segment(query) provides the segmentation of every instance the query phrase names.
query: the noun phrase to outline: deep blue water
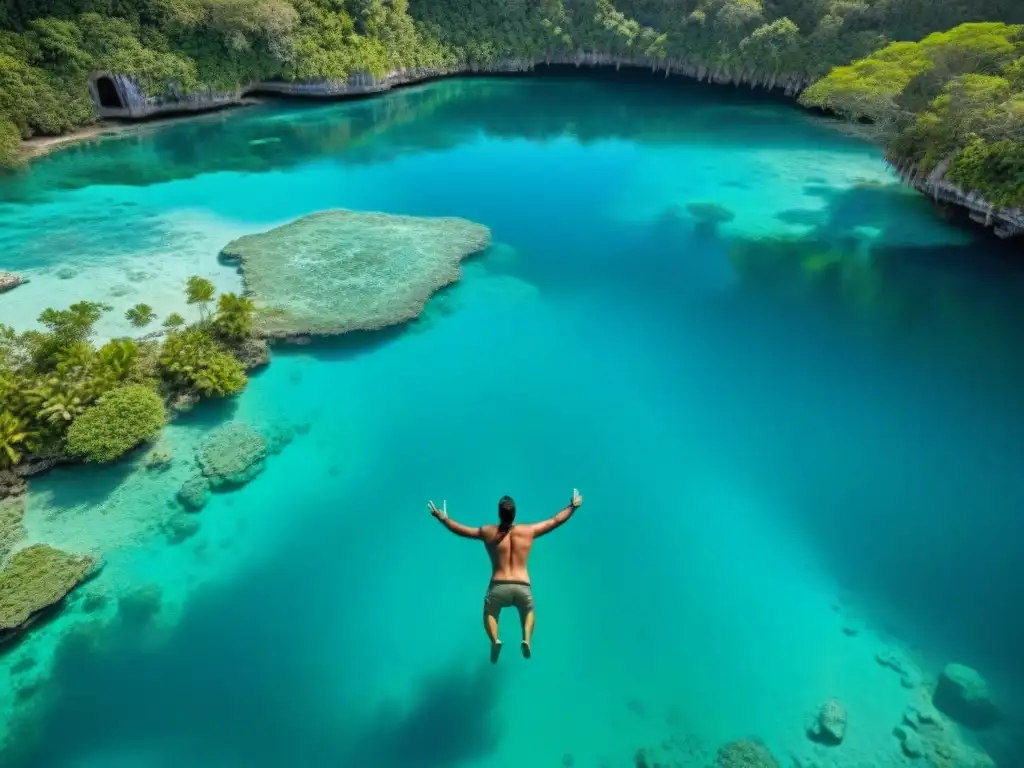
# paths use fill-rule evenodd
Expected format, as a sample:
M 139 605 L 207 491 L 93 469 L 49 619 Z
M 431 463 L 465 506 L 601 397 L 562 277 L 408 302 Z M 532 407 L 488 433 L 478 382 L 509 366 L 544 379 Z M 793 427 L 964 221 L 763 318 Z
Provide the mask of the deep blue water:
M 196 538 L 172 548 L 161 537 L 128 536 L 126 520 L 165 515 L 177 481 L 135 481 L 126 466 L 108 473 L 64 469 L 36 482 L 30 508 L 40 530 L 71 530 L 59 544 L 102 550 L 112 564 L 89 590 L 118 595 L 137 580 L 188 593 L 156 641 L 132 622 L 88 616 L 77 601 L 15 653 L 57 652 L 40 694 L 7 707 L 19 720 L 4 765 L 69 767 L 458 766 L 633 765 L 636 749 L 649 748 L 669 765 L 707 766 L 723 741 L 760 736 L 783 765 L 808 753 L 803 716 L 832 696 L 845 702 L 857 727 L 819 766 L 905 765 L 891 730 L 916 695 L 873 659 L 879 647 L 902 647 L 928 680 L 949 660 L 971 664 L 991 679 L 1008 722 L 981 740 L 1001 765 L 1016 765 L 1018 693 L 1024 678 L 1020 509 L 1024 501 L 1019 251 L 950 221 L 890 176 L 876 147 L 838 132 L 783 102 L 736 90 L 626 76 L 443 81 L 370 100 L 322 105 L 268 104 L 61 152 L 0 183 L 0 268 L 28 273 L 33 282 L 0 298 L 0 321 L 27 328 L 41 306 L 100 296 L 118 308 L 101 332 L 118 333 L 123 307 L 149 298 L 161 314 L 180 310 L 180 283 L 198 271 L 233 289 L 239 278 L 215 256 L 229 239 L 330 207 L 473 219 L 490 227 L 498 247 L 466 264 L 463 281 L 436 297 L 409 328 L 305 347 L 282 347 L 236 403 L 202 409 L 168 432 L 185 442 L 226 417 L 307 421 L 312 425 L 248 487 L 210 503 Z M 425 501 L 447 499 L 452 516 L 471 525 L 492 520 L 498 497 L 510 492 L 529 519 L 553 514 L 575 486 L 587 500 L 575 519 L 538 545 L 531 567 L 539 610 L 534 659 L 527 663 L 509 651 L 492 669 L 480 623 L 487 559 L 477 546 L 447 534 L 427 514 Z M 735 217 L 717 228 L 697 225 L 686 204 L 716 202 Z M 865 629 L 852 638 L 840 631 L 852 613 Z M 517 634 L 511 615 L 501 625 L 506 641 Z

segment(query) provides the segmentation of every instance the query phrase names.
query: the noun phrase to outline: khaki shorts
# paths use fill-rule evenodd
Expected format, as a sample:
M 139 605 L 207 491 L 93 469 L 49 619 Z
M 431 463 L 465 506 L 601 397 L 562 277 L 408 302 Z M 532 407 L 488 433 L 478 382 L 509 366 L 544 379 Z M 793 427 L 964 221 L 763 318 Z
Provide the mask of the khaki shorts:
M 522 617 L 533 610 L 534 605 L 531 586 L 528 582 L 496 580 L 490 583 L 484 602 L 484 611 L 486 615 L 497 618 L 503 608 L 515 606 Z

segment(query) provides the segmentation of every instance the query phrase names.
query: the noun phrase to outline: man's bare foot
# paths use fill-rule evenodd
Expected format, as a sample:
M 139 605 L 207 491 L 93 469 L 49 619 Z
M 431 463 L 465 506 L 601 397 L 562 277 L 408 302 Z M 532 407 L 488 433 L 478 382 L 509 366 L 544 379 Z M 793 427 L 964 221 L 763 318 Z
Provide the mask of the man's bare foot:
M 490 655 L 490 660 L 492 664 L 497 663 L 502 647 L 502 643 L 499 641 L 492 643 Z
M 532 655 L 531 645 L 525 640 L 521 642 L 521 648 L 522 654 L 525 659 L 530 659 Z

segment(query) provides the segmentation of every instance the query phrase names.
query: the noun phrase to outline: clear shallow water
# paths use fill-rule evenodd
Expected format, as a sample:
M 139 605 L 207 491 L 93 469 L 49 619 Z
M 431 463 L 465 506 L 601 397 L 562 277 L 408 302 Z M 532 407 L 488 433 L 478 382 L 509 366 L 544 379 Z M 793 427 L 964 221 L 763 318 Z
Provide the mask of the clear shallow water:
M 59 766 L 481 765 L 631 765 L 642 746 L 672 765 L 705 766 L 723 741 L 757 734 L 783 763 L 816 753 L 803 734 L 804 717 L 831 696 L 846 703 L 852 724 L 844 746 L 816 756 L 819 766 L 905 765 L 891 729 L 917 695 L 873 659 L 879 648 L 898 648 L 927 678 L 952 659 L 976 666 L 994 682 L 1011 722 L 985 745 L 1013 766 L 1015 696 L 1022 679 L 1018 510 L 1024 500 L 1018 358 L 1020 272 L 1002 247 L 943 222 L 925 201 L 894 184 L 873 147 L 833 132 L 790 107 L 734 91 L 647 80 L 450 80 L 357 103 L 253 108 L 53 155 L 0 187 L 0 267 L 30 274 L 32 283 L 0 298 L 0 320 L 27 328 L 39 308 L 87 297 L 180 312 L 183 276 L 199 272 L 232 289 L 239 278 L 215 258 L 228 239 L 337 205 L 406 214 L 463 216 L 490 226 L 500 247 L 466 265 L 463 282 L 435 299 L 407 331 L 282 350 L 236 402 L 203 409 L 167 430 L 177 457 L 225 417 L 309 425 L 254 483 L 203 510 L 198 534 L 172 547 L 166 529 L 185 458 L 163 477 L 124 466 L 100 473 L 66 469 L 38 481 L 30 496 L 29 536 L 106 554 L 108 567 L 63 614 L 8 655 L 4 705 L 15 721 L 5 765 Z M 534 660 L 523 662 L 510 645 L 497 669 L 488 666 L 479 609 L 488 574 L 483 551 L 444 532 L 426 513 L 425 500 L 446 498 L 453 516 L 472 525 L 490 520 L 498 497 L 510 492 L 531 520 L 556 512 L 576 485 L 587 501 L 573 522 L 539 544 L 531 568 L 539 608 Z M 851 265 L 841 283 L 808 283 L 807 272 L 736 257 L 737 244 L 780 234 L 804 237 L 786 252 L 840 251 Z M 141 619 L 115 601 L 135 584 L 160 586 L 162 609 Z M 715 232 L 695 226 L 684 206 L 714 201 L 735 215 Z M 112 596 L 106 608 L 86 612 L 92 593 Z M 50 681 L 30 698 L 15 693 L 35 679 Z M 502 619 L 505 642 L 518 638 L 512 616 Z M 122 332 L 114 313 L 101 332 Z

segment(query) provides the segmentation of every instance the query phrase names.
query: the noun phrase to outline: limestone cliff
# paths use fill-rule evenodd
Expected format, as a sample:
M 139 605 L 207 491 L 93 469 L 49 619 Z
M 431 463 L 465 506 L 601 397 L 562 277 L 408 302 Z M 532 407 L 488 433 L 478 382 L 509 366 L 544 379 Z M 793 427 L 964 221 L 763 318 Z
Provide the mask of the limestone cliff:
M 129 76 L 106 73 L 95 74 L 90 80 L 90 93 L 101 117 L 141 118 L 165 112 L 200 111 L 241 103 L 247 93 L 267 93 L 316 98 L 334 98 L 371 94 L 435 78 L 461 74 L 530 72 L 540 65 L 567 65 L 581 67 L 649 68 L 652 72 L 664 72 L 665 76 L 676 74 L 706 82 L 778 89 L 794 99 L 811 84 L 812 78 L 805 73 L 763 72 L 752 69 L 709 68 L 694 61 L 636 56 L 629 57 L 583 51 L 533 59 L 521 58 L 501 60 L 487 65 L 463 64 L 448 68 L 423 68 L 396 70 L 380 75 L 365 72 L 353 73 L 343 80 L 322 79 L 298 81 L 275 80 L 241 86 L 235 92 L 205 92 L 177 94 L 172 90 L 164 96 L 147 96 Z M 977 194 L 963 191 L 944 178 L 946 163 L 928 175 L 916 168 L 890 161 L 902 180 L 939 202 L 959 206 L 967 210 L 971 219 L 980 224 L 993 227 L 995 234 L 1004 238 L 1024 234 L 1024 210 L 995 208 Z
M 88 85 L 90 96 L 100 118 L 141 119 L 160 114 L 205 111 L 241 103 L 248 86 L 243 86 L 234 91 L 226 92 L 203 90 L 185 93 L 171 85 L 166 93 L 159 95 L 148 95 L 131 76 L 106 72 L 99 72 L 90 77 Z
M 937 202 L 957 206 L 966 210 L 971 220 L 986 227 L 992 227 L 994 234 L 1001 238 L 1017 237 L 1024 234 L 1024 210 L 1017 208 L 1000 208 L 992 205 L 977 193 L 964 191 L 945 177 L 952 159 L 949 157 L 940 162 L 932 171 L 925 173 L 915 164 L 902 163 L 896 159 L 890 158 L 888 163 L 899 175 L 902 181 L 914 187 Z

